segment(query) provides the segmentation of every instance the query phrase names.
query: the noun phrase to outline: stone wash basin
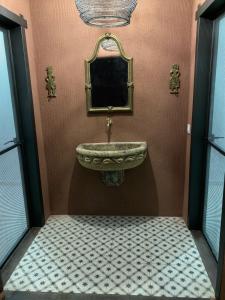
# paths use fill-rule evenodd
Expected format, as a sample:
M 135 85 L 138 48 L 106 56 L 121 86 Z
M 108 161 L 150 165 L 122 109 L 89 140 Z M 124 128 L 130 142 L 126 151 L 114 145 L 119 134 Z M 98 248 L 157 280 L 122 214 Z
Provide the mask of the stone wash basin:
M 77 156 L 78 160 L 83 167 L 94 170 L 103 172 L 108 171 L 120 171 L 128 169 L 134 168 L 142 164 L 146 157 L 147 153 L 147 142 L 113 142 L 111 143 L 89 143 L 81 144 L 76 148 Z

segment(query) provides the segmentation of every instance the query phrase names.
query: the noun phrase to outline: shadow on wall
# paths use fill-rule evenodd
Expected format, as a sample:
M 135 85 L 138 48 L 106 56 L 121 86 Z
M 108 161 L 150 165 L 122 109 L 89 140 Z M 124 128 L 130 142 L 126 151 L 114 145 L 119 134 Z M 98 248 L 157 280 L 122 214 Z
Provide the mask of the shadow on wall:
M 140 167 L 125 171 L 125 182 L 119 187 L 106 187 L 101 181 L 100 172 L 89 170 L 82 167 L 77 160 L 75 162 L 72 179 L 71 180 L 69 196 L 68 210 L 70 214 L 103 215 L 159 215 L 159 208 L 157 191 L 151 163 L 148 155 L 144 163 Z

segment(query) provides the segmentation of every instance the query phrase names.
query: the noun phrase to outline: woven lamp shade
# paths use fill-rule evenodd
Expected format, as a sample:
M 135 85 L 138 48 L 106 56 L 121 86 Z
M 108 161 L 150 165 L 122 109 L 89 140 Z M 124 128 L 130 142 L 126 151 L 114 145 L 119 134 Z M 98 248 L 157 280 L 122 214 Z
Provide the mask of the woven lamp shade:
M 137 0 L 75 0 L 75 2 L 81 18 L 86 24 L 94 26 L 110 28 L 108 27 L 117 27 L 129 25 L 131 16 L 137 4 Z

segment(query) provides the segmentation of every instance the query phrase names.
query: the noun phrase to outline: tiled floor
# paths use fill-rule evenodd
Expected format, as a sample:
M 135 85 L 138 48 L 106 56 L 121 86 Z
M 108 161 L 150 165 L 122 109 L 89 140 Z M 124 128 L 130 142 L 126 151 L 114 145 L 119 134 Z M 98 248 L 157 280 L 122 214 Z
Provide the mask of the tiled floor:
M 5 289 L 9 291 L 52 292 L 98 294 L 136 295 L 151 296 L 208 298 L 214 298 L 214 292 L 211 284 L 191 234 L 181 218 L 151 217 L 115 217 L 93 216 L 51 216 L 46 224 L 41 230 L 6 284 Z

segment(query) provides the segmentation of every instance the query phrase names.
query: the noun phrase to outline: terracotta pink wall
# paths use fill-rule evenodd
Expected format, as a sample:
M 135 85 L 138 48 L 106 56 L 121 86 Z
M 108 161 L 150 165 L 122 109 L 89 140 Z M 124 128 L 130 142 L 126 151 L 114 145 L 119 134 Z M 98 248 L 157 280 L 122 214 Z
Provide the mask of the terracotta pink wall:
M 33 39 L 32 26 L 29 1 L 25 0 L 0 0 L 0 4 L 6 8 L 17 14 L 22 14 L 28 23 L 28 29 L 26 29 L 26 35 L 28 51 L 30 71 L 31 75 L 32 90 L 33 94 L 34 108 L 36 128 L 37 137 L 38 145 L 39 159 L 41 174 L 41 179 L 42 187 L 44 202 L 45 215 L 47 219 L 50 212 L 49 209 L 49 202 L 48 185 L 46 164 L 46 160 L 44 146 L 44 138 L 42 130 L 42 123 L 41 119 L 39 98 L 37 81 L 36 72 L 34 46 Z
M 26 32 L 34 102 L 42 182 L 46 215 L 49 214 L 48 192 L 50 196 L 51 212 L 56 213 L 127 214 L 182 215 L 187 216 L 188 182 L 190 138 L 186 136 L 186 122 L 191 120 L 195 41 L 196 27 L 193 14 L 199 1 L 195 0 L 171 0 L 167 3 L 163 0 L 139 1 L 130 26 L 124 28 L 110 30 L 120 38 L 127 54 L 134 57 L 134 68 L 135 90 L 134 100 L 135 108 L 133 116 L 114 116 L 113 120 L 112 141 L 124 141 L 147 140 L 149 147 L 149 156 L 144 165 L 134 170 L 127 171 L 125 184 L 119 188 L 106 188 L 100 181 L 97 173 L 81 168 L 75 158 L 75 146 L 81 142 L 106 141 L 105 116 L 87 117 L 85 108 L 84 71 L 83 61 L 92 53 L 96 40 L 105 30 L 89 27 L 82 23 L 75 8 L 73 0 L 53 0 L 49 1 L 39 0 L 0 0 L 0 4 L 19 14 L 23 14 L 28 21 L 29 28 Z M 173 62 L 181 65 L 181 92 L 179 97 L 171 96 L 168 89 L 169 71 Z M 57 99 L 50 101 L 46 99 L 45 82 L 45 67 L 53 64 L 57 79 Z
M 106 116 L 87 117 L 86 112 L 84 81 L 84 59 L 90 56 L 94 48 L 96 40 L 99 36 L 106 31 L 87 26 L 81 21 L 75 8 L 74 0 L 53 0 L 49 1 L 41 0 L 31 0 L 30 4 L 35 48 L 37 78 L 48 174 L 48 181 L 52 213 L 91 214 L 137 214 L 160 215 L 182 215 L 183 207 L 186 149 L 186 126 L 189 97 L 191 32 L 193 17 L 193 0 L 151 0 L 139 1 L 133 16 L 131 25 L 124 28 L 109 30 L 120 38 L 127 54 L 134 57 L 134 78 L 135 82 L 134 103 L 134 112 L 132 116 L 121 115 L 113 116 L 112 141 L 130 141 L 147 140 L 149 157 L 141 167 L 127 172 L 124 185 L 118 188 L 107 188 L 101 183 L 98 173 L 84 169 L 76 162 L 75 149 L 78 144 L 84 142 L 99 142 L 106 141 Z M 173 63 L 179 63 L 181 71 L 181 90 L 179 98 L 169 94 L 168 84 L 170 67 Z M 57 98 L 50 101 L 46 98 L 45 83 L 45 67 L 52 64 L 55 72 L 57 83 Z

